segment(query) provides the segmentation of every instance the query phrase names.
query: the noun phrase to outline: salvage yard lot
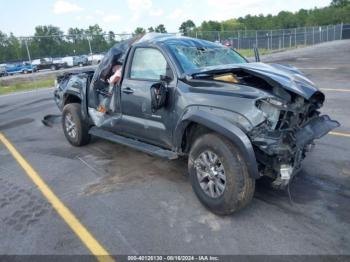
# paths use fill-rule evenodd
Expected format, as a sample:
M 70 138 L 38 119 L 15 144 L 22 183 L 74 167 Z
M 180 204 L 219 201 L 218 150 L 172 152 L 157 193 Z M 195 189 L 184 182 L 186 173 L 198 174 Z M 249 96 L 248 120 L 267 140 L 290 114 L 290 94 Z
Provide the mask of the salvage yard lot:
M 60 114 L 52 99 L 52 90 L 38 90 L 34 92 L 0 97 L 0 130 L 25 158 L 57 196 L 110 254 L 297 254 L 350 254 L 350 160 L 350 138 L 345 135 L 350 133 L 350 75 L 350 41 L 338 41 L 271 55 L 262 59 L 267 62 L 285 63 L 300 67 L 326 93 L 326 103 L 322 111 L 340 122 L 342 126 L 336 130 L 340 135 L 329 135 L 317 141 L 315 150 L 303 161 L 303 170 L 290 186 L 291 201 L 286 191 L 274 191 L 265 180 L 258 181 L 254 200 L 249 207 L 231 216 L 220 218 L 204 208 L 194 195 L 187 177 L 185 160 L 168 161 L 150 156 L 124 147 L 96 139 L 88 146 L 80 148 L 71 147 L 64 137 L 58 119 L 54 119 L 52 128 L 43 126 L 40 120 L 47 114 Z M 53 209 L 4 145 L 0 142 L 0 236 L 0 254 L 89 254 L 89 250 Z

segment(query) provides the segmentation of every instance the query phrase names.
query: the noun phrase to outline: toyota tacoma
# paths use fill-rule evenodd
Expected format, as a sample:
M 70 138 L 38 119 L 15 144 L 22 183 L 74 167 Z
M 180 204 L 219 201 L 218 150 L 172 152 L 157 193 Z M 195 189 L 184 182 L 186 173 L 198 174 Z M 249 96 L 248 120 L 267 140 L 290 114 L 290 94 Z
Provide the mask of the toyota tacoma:
M 95 70 L 73 73 L 67 73 L 58 77 L 54 95 L 57 104 L 62 113 L 62 124 L 64 133 L 68 141 L 75 146 L 81 146 L 89 143 L 91 135 L 135 148 L 149 154 L 172 159 L 183 156 L 188 158 L 188 172 L 193 189 L 199 200 L 208 208 L 218 214 L 225 215 L 230 214 L 246 206 L 253 197 L 256 179 L 265 176 L 271 177 L 273 186 L 284 188 L 298 172 L 305 155 L 314 144 L 314 140 L 320 138 L 340 124 L 326 115 L 321 115 L 320 110 L 325 100 L 325 95 L 299 70 L 290 66 L 256 62 L 250 63 L 236 51 L 216 43 L 191 38 L 160 34 L 152 34 L 145 37 L 126 48 L 121 81 L 111 94 L 107 92 L 108 83 L 100 79 L 103 63 Z M 112 96 L 109 110 L 103 117 L 103 121 L 96 121 L 95 113 L 101 99 L 108 95 Z M 104 59 L 108 59 L 109 52 Z

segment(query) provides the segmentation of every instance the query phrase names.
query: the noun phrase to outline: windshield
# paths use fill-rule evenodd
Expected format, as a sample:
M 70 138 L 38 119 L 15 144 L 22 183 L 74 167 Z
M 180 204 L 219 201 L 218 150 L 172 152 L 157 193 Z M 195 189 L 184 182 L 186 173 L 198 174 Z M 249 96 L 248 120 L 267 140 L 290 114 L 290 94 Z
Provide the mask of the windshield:
M 241 56 L 230 48 L 222 47 L 193 47 L 177 45 L 170 45 L 170 48 L 174 54 L 181 65 L 184 72 L 194 71 L 193 70 L 211 66 L 224 65 L 233 64 L 246 63 L 246 60 Z

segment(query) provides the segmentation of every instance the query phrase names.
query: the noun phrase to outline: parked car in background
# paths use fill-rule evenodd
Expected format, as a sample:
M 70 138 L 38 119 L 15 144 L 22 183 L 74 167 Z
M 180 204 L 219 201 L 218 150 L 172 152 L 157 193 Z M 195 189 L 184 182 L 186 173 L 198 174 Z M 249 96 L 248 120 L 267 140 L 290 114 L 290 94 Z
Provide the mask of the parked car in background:
M 77 66 L 76 60 L 75 57 L 71 56 L 68 56 L 61 58 L 62 62 L 66 64 L 67 67 L 72 67 Z
M 36 59 L 32 61 L 32 65 L 37 67 L 37 70 L 43 70 L 47 69 L 56 70 L 67 67 L 66 63 L 58 59 L 48 58 L 42 58 L 40 59 Z
M 74 64 L 77 66 L 81 66 L 79 67 L 85 66 L 89 64 L 88 56 L 86 55 L 82 55 L 80 56 L 75 56 L 74 59 Z
M 53 58 L 52 60 L 52 64 L 51 68 L 52 70 L 56 70 L 64 68 L 67 68 L 68 67 L 67 62 L 66 62 L 61 58 Z
M 104 56 L 104 54 L 90 54 L 88 58 L 89 64 L 93 65 L 98 64 L 101 62 Z
M 6 64 L 0 64 L 0 77 L 7 76 L 8 74 L 6 70 Z
M 230 40 L 227 40 L 223 41 L 223 45 L 227 47 L 233 48 L 233 41 L 229 39 Z
M 12 75 L 17 73 L 21 73 L 25 74 L 29 73 L 33 73 L 37 71 L 37 67 L 28 62 L 25 62 L 16 64 L 8 65 L 6 67 L 5 66 L 7 74 Z

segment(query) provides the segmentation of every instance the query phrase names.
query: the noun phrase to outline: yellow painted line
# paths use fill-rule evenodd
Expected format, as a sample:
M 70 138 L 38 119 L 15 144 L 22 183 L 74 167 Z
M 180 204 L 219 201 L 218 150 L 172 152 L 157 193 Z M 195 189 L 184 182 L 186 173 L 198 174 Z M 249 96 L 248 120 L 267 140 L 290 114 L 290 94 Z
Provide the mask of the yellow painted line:
M 350 139 L 350 133 L 335 132 L 329 132 L 330 135 L 338 136 L 345 137 L 349 137 Z
M 350 89 L 337 89 L 333 88 L 335 89 L 329 88 L 320 88 L 321 91 L 328 91 L 343 92 L 350 92 Z
M 96 257 L 98 261 L 103 262 L 110 262 L 115 261 L 112 257 L 93 236 L 87 229 L 75 216 L 54 193 L 38 174 L 25 159 L 16 149 L 6 137 L 0 132 L 0 140 L 10 152 L 15 159 L 18 163 L 24 170 L 48 201 L 67 224 L 71 229 L 80 239 L 90 251 Z

